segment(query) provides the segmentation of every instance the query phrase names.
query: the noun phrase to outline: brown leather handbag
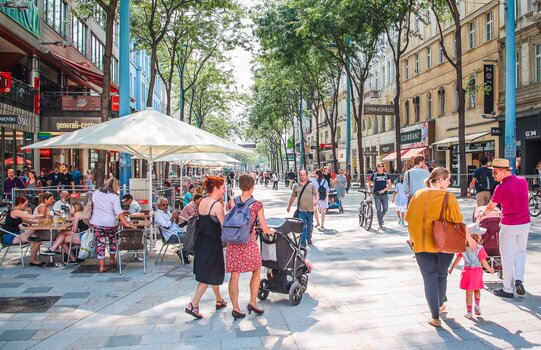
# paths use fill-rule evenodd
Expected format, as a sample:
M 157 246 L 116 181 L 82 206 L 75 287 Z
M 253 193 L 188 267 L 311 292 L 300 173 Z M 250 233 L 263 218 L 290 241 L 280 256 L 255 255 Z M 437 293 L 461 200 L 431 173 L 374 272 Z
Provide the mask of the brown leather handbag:
M 444 220 L 444 214 L 447 210 L 448 204 L 449 193 L 446 193 L 443 201 L 439 219 L 433 221 L 433 228 L 435 244 L 439 252 L 450 253 L 455 253 L 464 252 L 466 249 L 466 227 L 464 223 L 455 223 Z

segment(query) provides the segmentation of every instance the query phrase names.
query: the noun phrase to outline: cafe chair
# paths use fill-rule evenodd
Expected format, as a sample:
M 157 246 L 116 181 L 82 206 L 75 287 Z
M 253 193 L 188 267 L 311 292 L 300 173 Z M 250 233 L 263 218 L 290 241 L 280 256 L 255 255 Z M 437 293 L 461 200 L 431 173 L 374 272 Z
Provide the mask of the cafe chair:
M 146 275 L 147 249 L 147 245 L 144 232 L 143 230 L 135 229 L 123 229 L 117 233 L 117 259 L 119 271 L 120 275 L 122 275 L 122 251 L 128 251 L 137 253 L 139 252 L 143 253 L 143 270 Z
M 0 258 L 0 267 L 1 269 L 4 260 L 11 247 L 19 247 L 20 253 L 21 265 L 24 270 L 24 257 L 28 251 L 30 247 L 31 243 L 30 242 L 26 243 L 20 243 L 6 244 L 3 239 L 4 235 L 9 235 L 17 237 L 17 235 L 6 230 L 0 227 L 0 255 L 4 251 L 3 255 Z
M 155 266 L 158 262 L 159 259 L 161 264 L 170 245 L 176 245 L 177 243 L 170 243 L 165 240 L 162 233 L 162 229 L 160 226 L 156 225 L 158 229 L 158 237 L 161 241 L 162 242 L 162 246 L 157 256 L 155 262 Z M 177 248 L 182 252 L 183 247 L 183 243 L 180 241 L 180 237 L 176 234 L 172 234 L 177 236 L 178 240 L 178 247 Z M 180 254 L 181 259 L 183 266 L 185 263 L 183 254 Z M 161 260 L 160 258 L 161 255 Z

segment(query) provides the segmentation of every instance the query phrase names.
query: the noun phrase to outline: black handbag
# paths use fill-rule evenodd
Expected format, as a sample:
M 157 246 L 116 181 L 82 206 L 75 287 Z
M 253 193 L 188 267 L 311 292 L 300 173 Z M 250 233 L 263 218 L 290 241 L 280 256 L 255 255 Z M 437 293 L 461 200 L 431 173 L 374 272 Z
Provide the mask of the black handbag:
M 299 208 L 300 200 L 302 196 L 304 191 L 309 183 L 309 181 L 306 181 L 308 182 L 304 185 L 298 198 L 297 207 L 293 215 L 294 218 L 299 218 Z

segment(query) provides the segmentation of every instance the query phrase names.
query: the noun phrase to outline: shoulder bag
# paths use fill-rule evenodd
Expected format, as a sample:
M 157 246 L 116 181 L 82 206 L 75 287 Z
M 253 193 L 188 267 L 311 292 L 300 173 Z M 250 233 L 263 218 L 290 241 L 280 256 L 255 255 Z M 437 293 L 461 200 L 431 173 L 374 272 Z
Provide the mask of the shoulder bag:
M 88 225 L 90 221 L 92 214 L 93 211 L 92 194 L 90 191 L 90 196 L 86 204 L 83 209 L 81 219 L 84 223 Z
M 436 248 L 439 252 L 448 253 L 457 253 L 465 251 L 466 247 L 466 227 L 464 223 L 456 223 L 444 220 L 444 214 L 447 210 L 448 204 L 449 193 L 446 193 L 443 201 L 439 219 L 433 221 L 433 231 Z
M 297 207 L 297 208 L 294 213 L 293 217 L 295 218 L 299 218 L 299 207 L 301 198 L 307 186 L 310 182 L 311 181 L 307 181 L 307 182 L 303 187 L 298 198 Z

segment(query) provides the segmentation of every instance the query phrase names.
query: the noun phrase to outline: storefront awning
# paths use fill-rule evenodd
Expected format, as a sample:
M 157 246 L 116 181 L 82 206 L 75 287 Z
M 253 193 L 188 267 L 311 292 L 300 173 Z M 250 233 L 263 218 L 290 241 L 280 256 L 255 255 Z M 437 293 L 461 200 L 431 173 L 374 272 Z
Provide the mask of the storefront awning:
M 401 152 L 401 160 L 409 160 L 413 158 L 422 152 L 427 148 L 425 147 L 419 147 L 415 148 L 407 149 L 402 149 Z M 392 152 L 381 160 L 382 161 L 392 161 L 396 160 L 397 156 L 396 152 Z
M 446 138 L 442 140 L 432 143 L 432 145 L 459 143 L 458 136 L 454 137 Z M 465 136 L 465 140 L 468 141 L 472 141 L 476 139 L 484 136 L 490 134 L 490 131 L 486 132 L 484 132 L 467 135 Z
M 97 86 L 97 87 L 101 88 L 103 81 L 103 74 L 95 72 L 81 64 L 77 63 L 66 58 L 51 52 L 50 54 L 52 55 L 66 65 L 78 75 L 82 77 L 92 84 Z M 119 93 L 119 87 L 111 81 L 111 93 Z M 95 87 L 90 87 L 94 90 L 95 90 Z

